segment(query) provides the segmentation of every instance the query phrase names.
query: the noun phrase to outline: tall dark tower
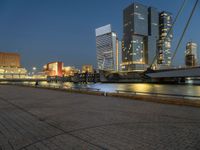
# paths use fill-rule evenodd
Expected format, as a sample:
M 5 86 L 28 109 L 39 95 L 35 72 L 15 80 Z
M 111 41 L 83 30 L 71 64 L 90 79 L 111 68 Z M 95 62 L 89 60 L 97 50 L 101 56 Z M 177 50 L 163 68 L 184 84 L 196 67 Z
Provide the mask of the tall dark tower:
M 170 66 L 171 64 L 171 45 L 173 37 L 172 22 L 172 14 L 164 11 L 160 13 L 159 22 L 159 28 L 160 36 L 158 44 L 158 54 L 159 52 L 158 59 L 158 64 L 161 64 L 166 66 Z
M 158 18 L 159 18 L 157 9 L 148 7 L 138 3 L 134 3 L 124 9 L 123 14 L 123 31 L 122 52 L 122 69 L 127 71 L 138 70 L 145 70 L 148 66 L 153 61 L 153 57 L 156 55 L 157 49 L 157 41 L 159 37 L 158 26 L 159 22 Z

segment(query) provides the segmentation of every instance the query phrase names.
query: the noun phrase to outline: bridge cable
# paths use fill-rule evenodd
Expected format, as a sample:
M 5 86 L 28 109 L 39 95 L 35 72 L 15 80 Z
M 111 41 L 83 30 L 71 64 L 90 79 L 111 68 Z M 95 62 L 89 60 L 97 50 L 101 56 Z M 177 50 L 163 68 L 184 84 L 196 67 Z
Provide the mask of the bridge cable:
M 183 11 L 186 4 L 188 0 L 184 0 L 178 12 L 172 25 L 169 31 L 168 31 L 163 43 L 163 47 L 164 45 L 164 43 L 167 39 L 173 28 L 179 17 Z M 153 60 L 150 66 L 151 69 L 153 65 L 157 59 L 158 55 L 158 52 L 156 52 L 156 55 Z
M 200 0 L 196 0 L 195 5 L 194 5 L 191 13 L 186 25 L 180 39 L 176 48 L 172 57 L 172 61 L 173 61 L 178 50 L 182 41 L 185 34 L 188 28 L 188 27 L 190 24 L 192 18 L 196 9 L 197 5 L 199 1 Z

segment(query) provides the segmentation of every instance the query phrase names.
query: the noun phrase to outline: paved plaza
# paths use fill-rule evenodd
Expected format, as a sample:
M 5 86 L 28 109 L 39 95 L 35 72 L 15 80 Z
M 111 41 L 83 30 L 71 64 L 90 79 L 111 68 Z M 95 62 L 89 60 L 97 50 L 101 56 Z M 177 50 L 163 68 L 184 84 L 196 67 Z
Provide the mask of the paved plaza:
M 131 100 L 121 98 L 86 95 L 49 90 L 15 86 L 1 85 L 0 88 L 0 150 L 196 150 L 200 149 L 200 108 L 187 107 L 183 106 L 177 106 L 147 102 Z

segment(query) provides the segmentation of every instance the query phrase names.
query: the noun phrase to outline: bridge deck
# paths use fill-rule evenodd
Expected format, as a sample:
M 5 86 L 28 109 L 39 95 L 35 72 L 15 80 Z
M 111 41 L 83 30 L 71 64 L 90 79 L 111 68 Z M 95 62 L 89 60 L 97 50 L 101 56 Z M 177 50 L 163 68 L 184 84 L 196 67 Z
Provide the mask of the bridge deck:
M 173 78 L 184 77 L 182 78 L 186 77 L 184 78 L 189 77 L 200 77 L 200 67 L 194 67 L 192 68 L 184 68 L 174 69 L 162 70 L 158 70 L 154 72 L 150 72 L 148 73 L 147 71 L 146 75 L 152 78 Z

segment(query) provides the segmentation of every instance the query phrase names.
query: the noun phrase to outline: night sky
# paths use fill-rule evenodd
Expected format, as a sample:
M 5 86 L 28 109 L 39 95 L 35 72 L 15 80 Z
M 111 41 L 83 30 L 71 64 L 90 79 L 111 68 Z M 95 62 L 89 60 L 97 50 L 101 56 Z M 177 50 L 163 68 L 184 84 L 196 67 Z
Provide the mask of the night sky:
M 80 67 L 84 64 L 92 64 L 96 67 L 95 28 L 108 24 L 112 24 L 113 30 L 118 33 L 119 39 L 121 39 L 123 34 L 122 33 L 123 9 L 133 2 L 133 0 L 56 0 L 0 0 L 0 51 L 9 52 L 16 52 L 20 53 L 21 57 L 22 66 L 29 69 L 35 66 L 39 68 L 45 64 L 52 61 L 64 61 L 65 66 L 70 65 Z M 198 43 L 200 48 L 200 3 L 198 7 L 185 37 L 177 55 L 174 64 L 179 65 L 184 63 L 184 54 L 186 42 L 191 40 Z M 183 0 L 137 0 L 141 3 L 158 8 L 160 10 L 164 10 L 172 12 L 175 18 L 175 16 Z M 195 1 L 196 0 L 189 0 L 187 7 L 176 25 L 174 29 L 174 35 L 173 50 L 189 15 L 191 8 Z

